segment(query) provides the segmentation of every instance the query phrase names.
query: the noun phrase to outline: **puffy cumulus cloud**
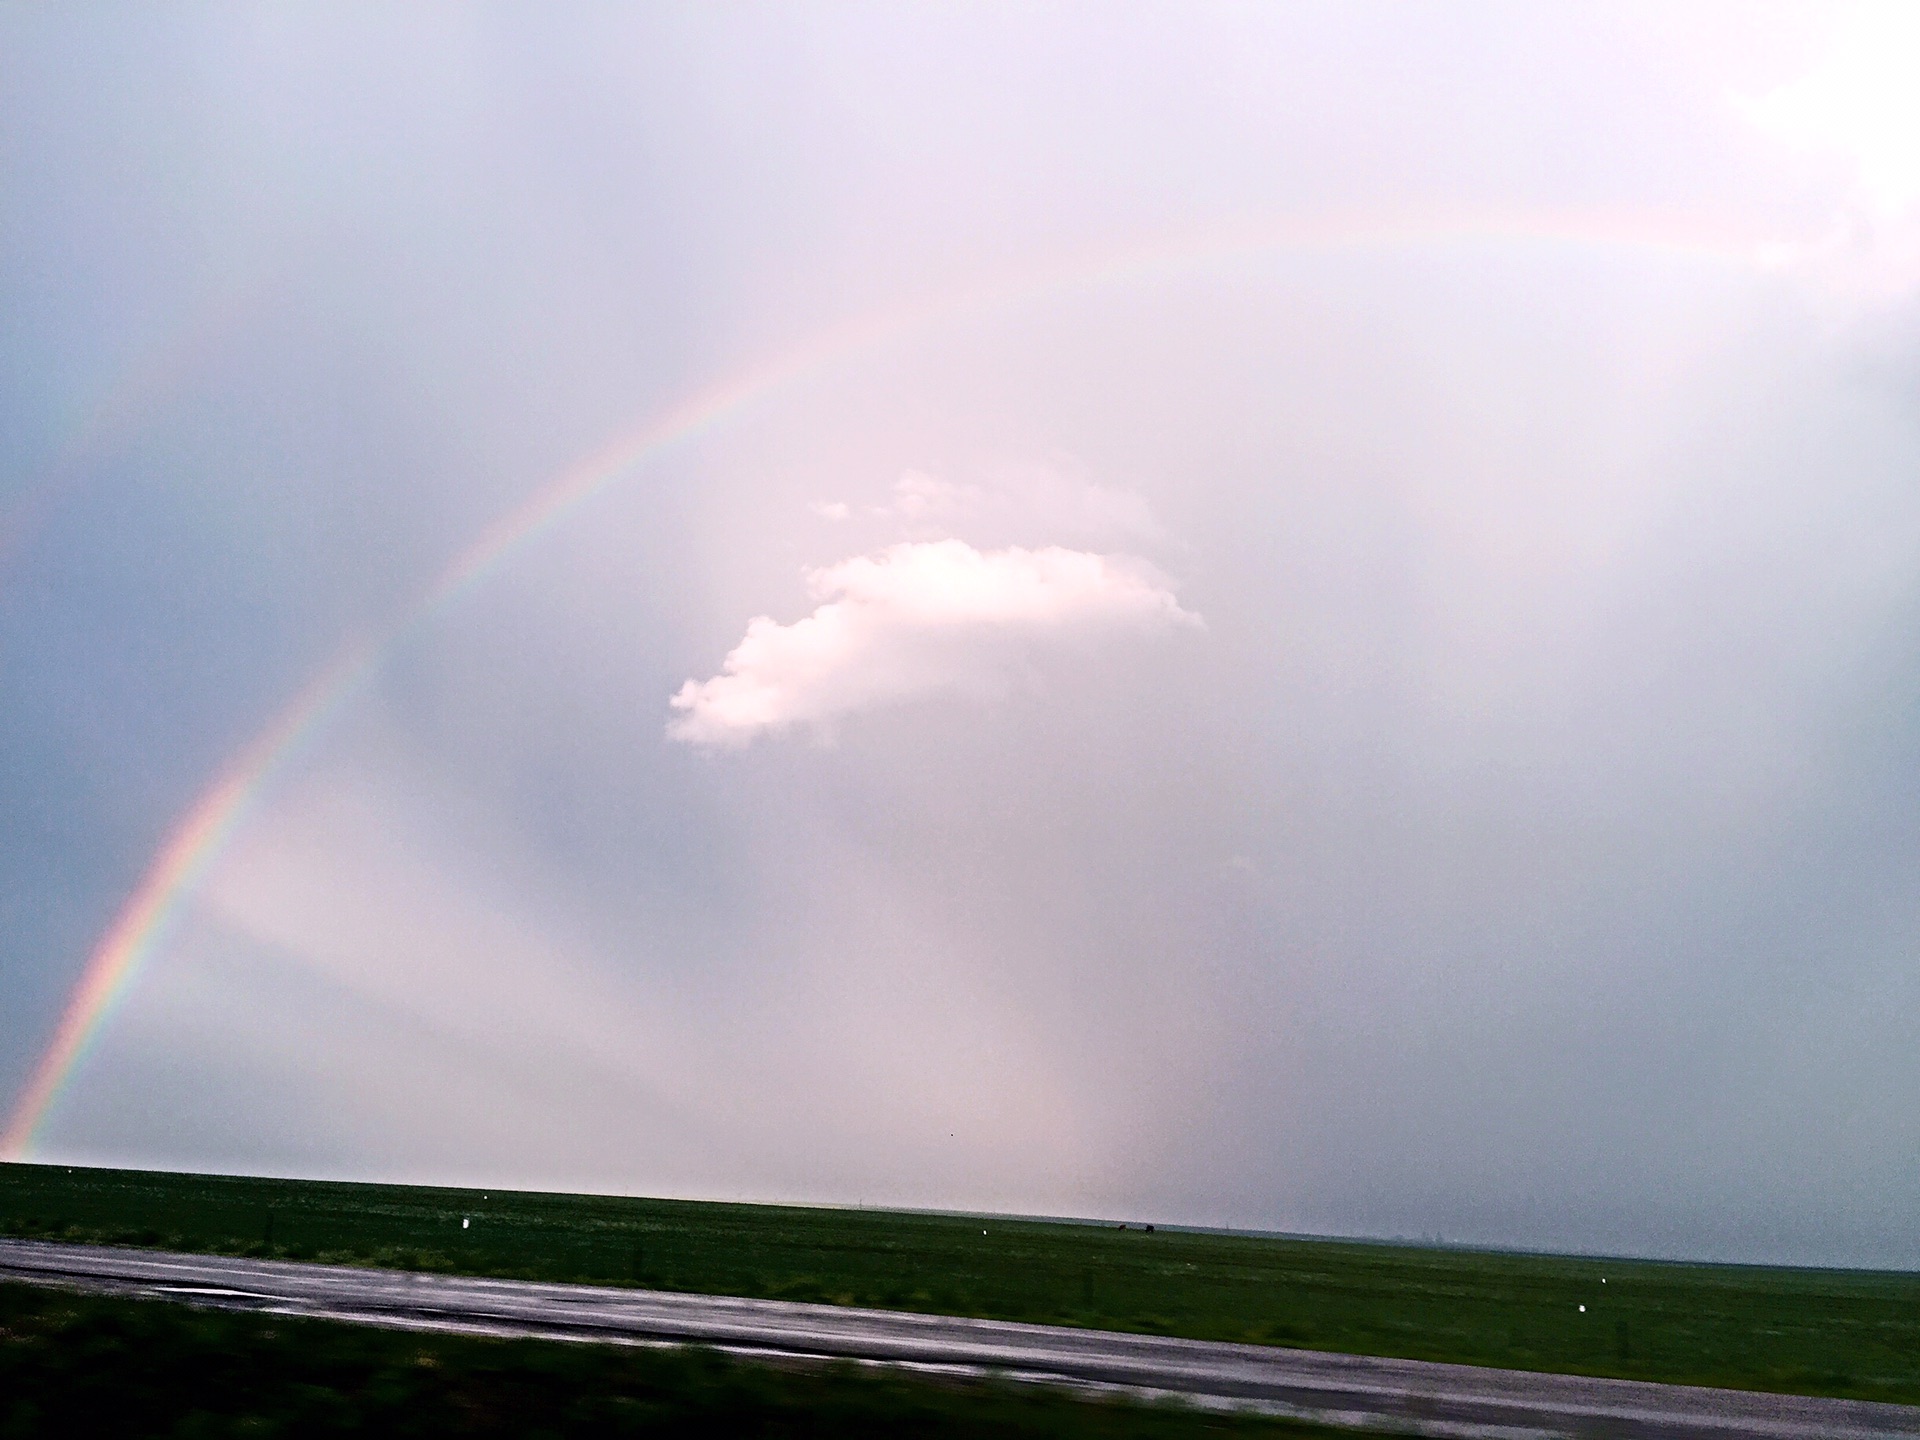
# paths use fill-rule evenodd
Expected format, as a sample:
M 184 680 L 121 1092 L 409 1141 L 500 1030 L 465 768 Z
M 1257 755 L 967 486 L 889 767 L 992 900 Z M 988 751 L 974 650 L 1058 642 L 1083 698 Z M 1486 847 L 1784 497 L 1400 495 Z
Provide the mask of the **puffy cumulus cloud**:
M 1115 633 L 1150 634 L 1200 625 L 1199 617 L 1180 606 L 1167 581 L 1143 561 L 1051 546 L 981 552 L 959 539 L 904 543 L 807 573 L 809 591 L 821 604 L 812 614 L 785 626 L 766 616 L 756 617 L 723 664 L 722 673 L 704 681 L 688 680 L 672 698 L 670 737 L 703 746 L 738 746 L 761 734 L 800 724 L 824 724 L 858 711 L 938 693 L 989 694 L 1001 689 L 1035 643 L 1069 643 Z

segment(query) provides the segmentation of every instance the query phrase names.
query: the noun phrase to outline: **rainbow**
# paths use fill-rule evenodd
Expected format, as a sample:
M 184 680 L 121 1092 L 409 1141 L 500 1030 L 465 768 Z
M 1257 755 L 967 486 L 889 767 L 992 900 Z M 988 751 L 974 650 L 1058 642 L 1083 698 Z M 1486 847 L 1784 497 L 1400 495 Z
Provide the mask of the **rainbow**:
M 102 397 L 82 414 L 36 480 L 18 488 L 0 509 L 0 568 L 4 566 L 62 501 L 81 485 L 99 462 L 109 457 L 162 402 L 206 366 L 270 293 L 267 270 L 241 271 L 193 308 L 190 319 L 130 359 Z
M 402 647 L 459 597 L 483 583 L 509 556 L 566 521 L 589 501 L 672 448 L 739 416 L 784 387 L 922 327 L 978 309 L 1005 308 L 1079 288 L 1097 288 L 1193 266 L 1273 251 L 1442 244 L 1449 241 L 1534 240 L 1632 248 L 1758 266 L 1783 247 L 1710 225 L 1575 214 L 1521 213 L 1389 222 L 1361 217 L 1298 224 L 1237 227 L 1079 258 L 873 313 L 828 329 L 775 360 L 699 391 L 583 458 L 485 530 L 384 634 L 351 644 L 230 762 L 174 829 L 92 954 L 0 1138 L 0 1158 L 23 1158 L 33 1150 L 47 1116 L 93 1046 L 145 960 L 161 946 L 199 885 L 272 787 Z

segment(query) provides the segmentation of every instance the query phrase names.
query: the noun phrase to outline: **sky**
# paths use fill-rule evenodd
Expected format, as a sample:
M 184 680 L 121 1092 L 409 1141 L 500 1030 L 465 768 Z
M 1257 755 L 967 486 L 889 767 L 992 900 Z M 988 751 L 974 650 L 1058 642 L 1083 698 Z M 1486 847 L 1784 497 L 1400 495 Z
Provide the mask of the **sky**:
M 1098 1217 L 1709 1259 L 1920 1268 L 1920 101 L 1920 21 L 1907 6 L 1243 4 L 0 5 L 0 1114 L 11 1155 L 74 1163 Z

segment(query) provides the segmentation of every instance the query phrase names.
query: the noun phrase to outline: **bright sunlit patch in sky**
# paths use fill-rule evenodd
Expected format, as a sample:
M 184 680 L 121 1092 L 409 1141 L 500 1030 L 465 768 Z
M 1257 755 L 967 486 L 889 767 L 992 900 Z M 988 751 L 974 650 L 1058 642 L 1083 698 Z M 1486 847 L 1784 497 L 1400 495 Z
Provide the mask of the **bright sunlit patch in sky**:
M 1920 6 L 1900 1 L 1855 7 L 1839 28 L 1825 54 L 1811 71 L 1751 105 L 1754 117 L 1791 144 L 1833 154 L 1849 165 L 1875 208 L 1886 213 L 1906 212 L 1920 202 Z
M 1762 129 L 1796 152 L 1837 166 L 1845 185 L 1825 234 L 1772 248 L 1790 263 L 1805 261 L 1839 288 L 1856 296 L 1907 292 L 1920 282 L 1920 6 L 1897 2 L 1860 5 L 1845 12 L 1811 70 L 1741 107 Z

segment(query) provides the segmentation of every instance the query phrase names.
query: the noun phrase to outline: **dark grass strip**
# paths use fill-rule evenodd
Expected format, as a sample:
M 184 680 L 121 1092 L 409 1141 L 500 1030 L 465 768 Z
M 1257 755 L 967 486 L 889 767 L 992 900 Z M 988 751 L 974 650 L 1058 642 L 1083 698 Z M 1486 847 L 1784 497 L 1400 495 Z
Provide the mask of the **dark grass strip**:
M 0 1165 L 0 1232 L 228 1253 L 829 1302 L 1574 1373 L 1920 1403 L 1920 1275 L 1676 1264 L 1549 1256 L 953 1216 Z

